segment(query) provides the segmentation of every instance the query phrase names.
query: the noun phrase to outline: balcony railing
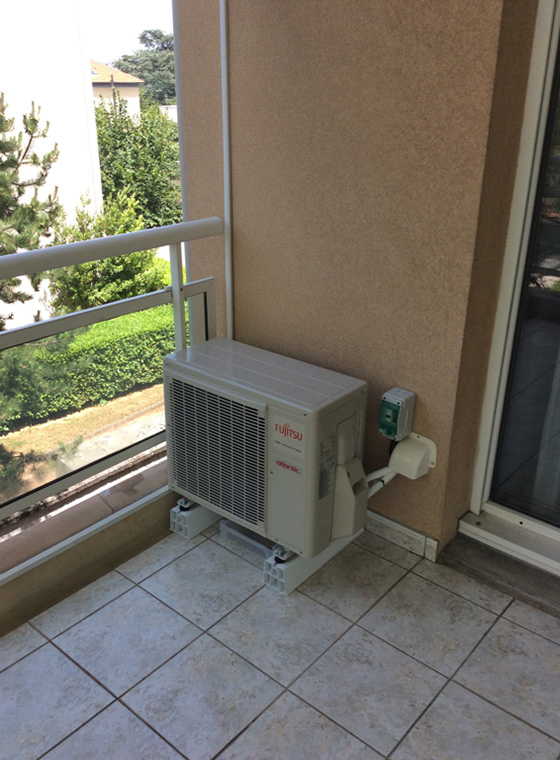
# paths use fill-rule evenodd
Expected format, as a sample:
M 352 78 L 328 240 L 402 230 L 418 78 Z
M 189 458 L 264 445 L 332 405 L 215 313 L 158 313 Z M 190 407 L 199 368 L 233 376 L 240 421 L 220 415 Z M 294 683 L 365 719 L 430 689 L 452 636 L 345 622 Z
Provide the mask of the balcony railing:
M 166 304 L 172 304 L 175 349 L 179 350 L 187 346 L 186 309 L 184 303 L 188 303 L 189 343 L 193 344 L 216 335 L 214 282 L 212 278 L 184 283 L 182 243 L 224 234 L 223 220 L 214 217 L 165 227 L 2 256 L 0 260 L 0 280 L 43 272 L 57 268 L 124 255 L 157 247 L 169 246 L 171 285 L 165 289 L 49 319 L 22 327 L 0 332 L 0 362 L 5 350 L 130 314 Z M 43 484 L 5 502 L 0 508 L 1 520 L 123 462 L 165 441 L 165 431 L 163 430 Z

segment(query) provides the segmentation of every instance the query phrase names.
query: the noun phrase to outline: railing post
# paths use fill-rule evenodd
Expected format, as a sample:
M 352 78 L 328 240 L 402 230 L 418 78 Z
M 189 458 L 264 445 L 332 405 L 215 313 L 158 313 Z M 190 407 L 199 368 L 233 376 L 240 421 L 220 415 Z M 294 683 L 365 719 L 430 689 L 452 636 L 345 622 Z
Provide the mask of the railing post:
M 173 305 L 175 347 L 177 351 L 185 349 L 187 345 L 186 322 L 184 291 L 184 284 L 182 254 L 182 247 L 180 243 L 169 244 L 171 278 Z

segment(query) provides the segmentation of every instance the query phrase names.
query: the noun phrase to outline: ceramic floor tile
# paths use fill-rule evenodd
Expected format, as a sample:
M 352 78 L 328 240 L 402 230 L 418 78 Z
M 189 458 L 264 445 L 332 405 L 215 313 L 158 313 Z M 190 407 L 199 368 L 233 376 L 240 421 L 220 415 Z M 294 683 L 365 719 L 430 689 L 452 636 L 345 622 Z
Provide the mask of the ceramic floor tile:
M 504 617 L 549 639 L 560 645 L 560 619 L 533 607 L 516 599 L 509 609 L 504 613 Z
M 470 601 L 497 614 L 501 614 L 512 600 L 512 597 L 501 592 L 482 582 L 463 574 L 452 568 L 424 559 L 412 569 L 414 573 L 465 598 Z
M 284 694 L 236 740 L 220 756 L 220 760 L 248 760 L 248 758 L 270 758 L 281 756 L 282 760 L 325 760 L 329 758 L 337 758 L 341 760 L 382 760 L 382 756 L 370 748 L 293 695 Z
M 44 756 L 44 760 L 179 760 L 184 756 L 179 754 L 125 707 L 121 703 L 115 702 L 55 748 Z
M 124 701 L 151 726 L 191 760 L 210 760 L 269 705 L 278 696 L 282 689 L 279 685 L 218 642 L 205 634 L 125 695 Z M 283 754 L 279 746 L 278 755 Z
M 249 548 L 241 543 L 230 538 L 225 538 L 221 536 L 220 531 L 211 537 L 213 541 L 236 554 L 262 570 L 264 565 L 265 555 Z M 272 555 L 272 550 L 269 550 L 268 556 Z
M 223 643 L 286 686 L 298 676 L 338 638 L 347 630 L 351 623 L 296 591 L 286 597 L 269 588 L 264 588 L 215 625 L 210 632 Z
M 215 535 L 220 532 L 220 521 L 219 519 L 208 528 L 203 531 L 201 535 L 209 538 Z
M 263 584 L 263 573 L 254 566 L 211 541 L 205 542 L 173 562 L 145 581 L 142 586 L 202 628 L 209 627 L 260 588 Z
M 30 625 L 26 623 L 10 633 L 3 636 L 0 640 L 0 672 L 33 651 L 46 643 L 46 638 L 33 629 Z
M 0 760 L 34 760 L 59 742 L 111 702 L 113 698 L 109 693 L 95 682 L 51 644 L 47 644 L 0 673 L 0 723 L 2 727 L 0 745 Z
M 133 586 L 131 582 L 116 572 L 110 572 L 31 620 L 32 624 L 36 627 L 45 635 L 51 639 L 129 589 Z
M 355 541 L 355 543 L 394 563 L 408 570 L 415 566 L 421 560 L 420 556 L 390 541 L 367 530 L 365 530 Z
M 507 620 L 501 618 L 455 676 L 455 680 L 504 709 L 560 740 L 560 646 Z
M 204 536 L 200 535 L 190 540 L 174 533 L 118 567 L 118 571 L 135 582 L 139 583 L 171 562 L 186 553 L 205 540 Z
M 292 691 L 385 756 L 390 752 L 445 683 L 444 677 L 360 628 L 354 627 L 336 643 L 291 687 Z
M 134 588 L 56 638 L 55 643 L 77 662 L 115 694 L 120 695 L 192 641 L 201 632 L 198 628 L 139 588 Z
M 451 682 L 437 698 L 399 747 L 391 756 L 391 760 L 407 760 L 425 758 L 432 760 L 525 760 L 533 758 L 540 760 L 556 760 L 560 751 L 560 744 L 459 686 Z
M 452 675 L 474 648 L 497 618 L 494 614 L 456 595 L 417 576 L 409 574 L 360 620 L 360 625 L 380 637 L 445 675 Z
M 307 581 L 298 590 L 347 618 L 354 621 L 359 618 L 402 577 L 406 574 L 405 570 L 359 546 L 350 544 Z

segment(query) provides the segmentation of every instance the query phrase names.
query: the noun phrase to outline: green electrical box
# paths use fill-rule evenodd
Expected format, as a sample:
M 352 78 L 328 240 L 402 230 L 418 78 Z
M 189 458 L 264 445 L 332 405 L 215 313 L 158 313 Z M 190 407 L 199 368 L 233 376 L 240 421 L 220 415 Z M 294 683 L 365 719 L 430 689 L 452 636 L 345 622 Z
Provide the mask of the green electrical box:
M 395 387 L 383 395 L 381 402 L 379 413 L 379 433 L 382 435 L 395 441 L 399 441 L 408 436 L 412 431 L 416 394 L 412 392 L 399 388 Z

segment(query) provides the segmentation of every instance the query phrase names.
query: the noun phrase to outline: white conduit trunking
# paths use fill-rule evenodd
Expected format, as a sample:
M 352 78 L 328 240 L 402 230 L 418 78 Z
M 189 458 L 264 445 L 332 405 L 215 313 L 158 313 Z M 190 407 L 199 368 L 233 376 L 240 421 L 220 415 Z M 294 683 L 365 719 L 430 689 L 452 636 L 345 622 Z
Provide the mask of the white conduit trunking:
M 223 152 L 224 192 L 224 220 L 225 270 L 227 335 L 231 339 L 234 333 L 233 318 L 233 279 L 231 209 L 232 205 L 231 192 L 230 127 L 228 47 L 228 11 L 227 0 L 220 0 L 220 40 Z M 184 111 L 182 99 L 182 86 L 180 44 L 180 35 L 176 32 L 174 49 L 177 98 L 177 107 L 180 159 L 183 220 L 187 222 L 189 218 L 188 199 L 188 187 L 186 165 L 184 125 Z M 186 281 L 190 282 L 192 278 L 191 256 L 189 242 L 184 242 L 184 257 Z M 172 0 L 174 31 L 179 32 L 179 0 Z
M 388 466 L 366 475 L 366 481 L 373 484 L 368 488 L 368 499 L 380 490 L 398 474 L 414 480 L 428 473 L 429 469 L 435 467 L 437 451 L 436 446 L 432 441 L 418 434 L 412 432 L 407 436 L 397 443 L 391 454 Z
M 221 64 L 222 110 L 223 152 L 224 192 L 224 219 L 225 253 L 226 303 L 227 325 L 227 337 L 232 339 L 234 334 L 233 309 L 233 273 L 232 250 L 232 226 L 231 169 L 230 144 L 229 76 L 228 55 L 228 7 L 227 0 L 220 0 L 220 30 Z

